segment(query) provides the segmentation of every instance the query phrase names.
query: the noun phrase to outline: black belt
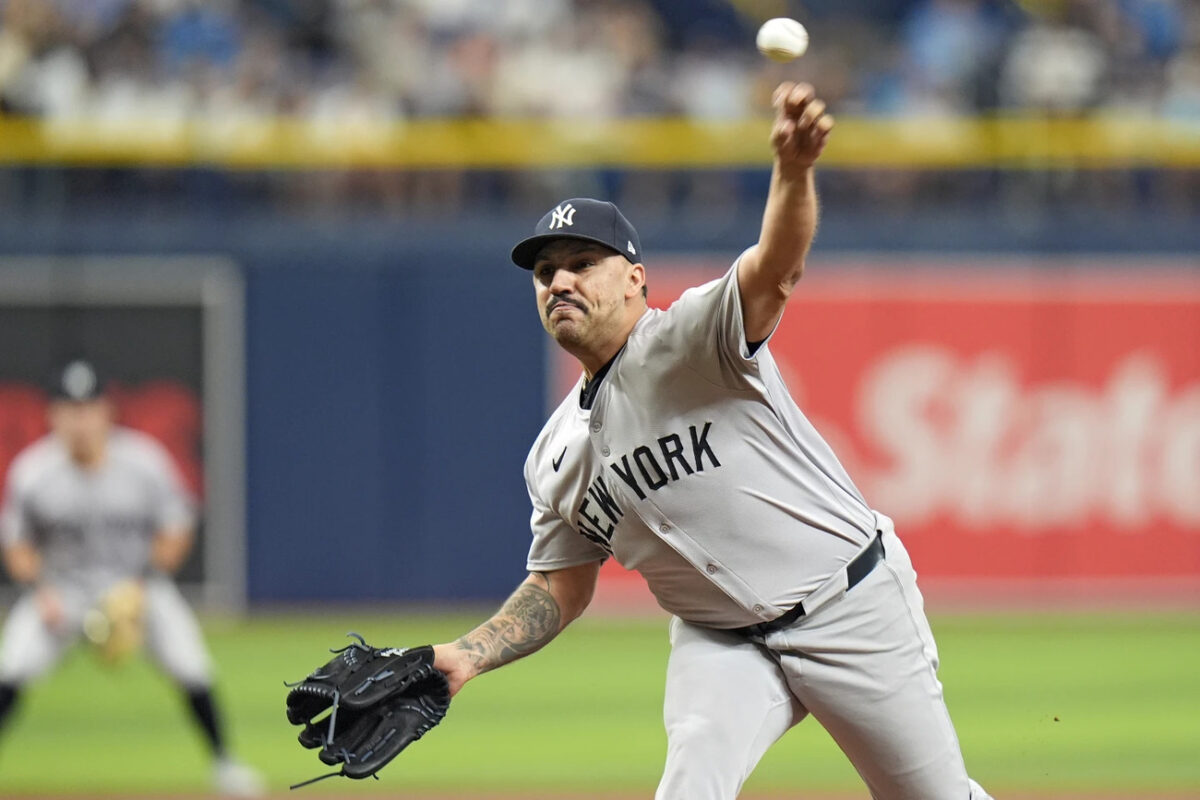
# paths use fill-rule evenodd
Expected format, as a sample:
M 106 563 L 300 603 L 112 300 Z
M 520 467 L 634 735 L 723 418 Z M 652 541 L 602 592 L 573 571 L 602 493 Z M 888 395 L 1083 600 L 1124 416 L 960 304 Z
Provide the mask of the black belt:
M 882 542 L 882 534 L 878 533 L 869 546 L 848 563 L 845 568 L 847 576 L 847 592 L 863 580 L 883 559 L 885 554 Z M 781 616 L 772 620 L 734 629 L 731 632 L 744 635 L 761 637 L 785 628 L 806 614 L 802 601 Z

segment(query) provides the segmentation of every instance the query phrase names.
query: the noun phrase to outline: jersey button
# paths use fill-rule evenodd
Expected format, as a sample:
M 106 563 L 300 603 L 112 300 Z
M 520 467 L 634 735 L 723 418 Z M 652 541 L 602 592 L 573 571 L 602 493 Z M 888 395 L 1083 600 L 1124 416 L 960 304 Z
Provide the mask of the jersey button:
M 591 430 L 594 432 L 599 432 L 603 427 L 601 422 L 597 421 L 592 423 Z
M 718 567 L 713 564 L 707 564 L 706 571 L 710 574 L 714 574 L 718 571 Z
M 763 606 L 758 604 L 757 604 L 753 606 L 752 611 L 757 614 L 757 613 L 761 613 L 763 610 Z
M 662 533 L 668 533 L 671 527 L 668 523 L 664 523 L 660 525 L 659 530 Z
M 610 450 L 608 447 L 605 447 L 601 448 L 601 453 L 603 457 L 608 457 L 610 454 Z

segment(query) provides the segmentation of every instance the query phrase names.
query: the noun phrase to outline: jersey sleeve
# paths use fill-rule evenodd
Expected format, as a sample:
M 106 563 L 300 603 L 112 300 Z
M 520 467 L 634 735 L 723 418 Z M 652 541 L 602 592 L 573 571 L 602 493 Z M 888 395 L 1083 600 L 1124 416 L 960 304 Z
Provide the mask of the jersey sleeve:
M 142 445 L 139 455 L 145 466 L 153 503 L 153 516 L 157 530 L 182 533 L 191 529 L 196 520 L 196 503 L 190 492 L 186 489 L 181 475 L 173 459 L 163 446 L 148 436 L 141 440 Z
M 22 480 L 15 463 L 9 470 L 5 484 L 3 498 L 0 507 L 0 544 L 6 547 L 31 539 L 31 528 L 29 522 L 27 503 L 27 493 L 24 489 L 25 482 Z
M 757 371 L 759 358 L 773 333 L 753 347 L 746 341 L 744 320 L 737 274 L 740 256 L 722 277 L 684 292 L 664 315 L 664 329 L 660 334 L 668 346 L 680 353 L 690 366 L 714 383 L 735 388 L 741 384 L 746 374 Z
M 545 572 L 605 560 L 608 555 L 606 551 L 580 534 L 539 496 L 535 484 L 527 479 L 527 485 L 533 507 L 531 518 L 531 527 L 533 539 L 527 558 L 527 569 L 531 572 Z

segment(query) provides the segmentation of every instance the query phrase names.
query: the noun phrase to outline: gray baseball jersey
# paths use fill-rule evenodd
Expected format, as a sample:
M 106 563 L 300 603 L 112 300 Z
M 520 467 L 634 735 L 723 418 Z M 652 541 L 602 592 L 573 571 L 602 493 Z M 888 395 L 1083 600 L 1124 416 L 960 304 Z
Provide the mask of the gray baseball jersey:
M 729 629 L 776 618 L 827 581 L 872 539 L 881 524 L 824 440 L 794 403 L 765 341 L 752 353 L 746 344 L 735 264 L 724 277 L 687 291 L 668 309 L 645 312 L 604 377 L 590 409 L 580 408 L 578 390 L 569 394 L 544 426 L 525 463 L 525 477 L 533 505 L 533 543 L 526 564 L 531 571 L 551 570 L 614 556 L 624 567 L 641 572 L 661 606 L 688 622 Z
M 23 451 L 12 463 L 3 510 L 0 514 L 0 536 L 5 545 L 27 540 L 37 548 L 43 559 L 43 581 L 101 591 L 119 579 L 142 576 L 148 564 L 153 536 L 165 528 L 190 527 L 194 520 L 193 505 L 166 450 L 150 437 L 130 429 L 116 428 L 111 432 L 103 464 L 93 472 L 77 467 L 60 438 L 49 434 Z

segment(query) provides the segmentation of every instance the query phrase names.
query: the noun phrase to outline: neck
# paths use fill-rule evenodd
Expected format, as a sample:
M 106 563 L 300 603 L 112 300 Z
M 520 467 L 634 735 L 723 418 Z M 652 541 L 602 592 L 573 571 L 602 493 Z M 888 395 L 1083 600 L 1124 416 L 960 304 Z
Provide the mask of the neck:
M 586 379 L 589 380 L 624 347 L 632 330 L 646 309 L 644 307 L 641 312 L 630 319 L 617 335 L 598 345 L 583 347 L 571 347 L 563 346 L 581 363 Z
M 103 462 L 106 448 L 103 441 L 80 443 L 70 449 L 72 460 L 81 468 L 90 470 L 99 467 Z

